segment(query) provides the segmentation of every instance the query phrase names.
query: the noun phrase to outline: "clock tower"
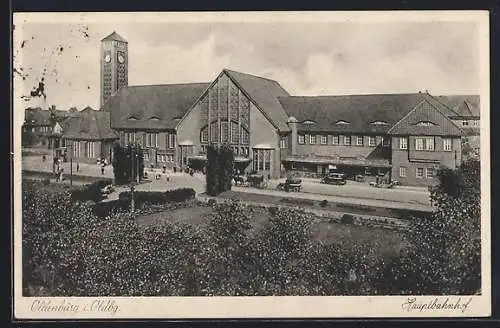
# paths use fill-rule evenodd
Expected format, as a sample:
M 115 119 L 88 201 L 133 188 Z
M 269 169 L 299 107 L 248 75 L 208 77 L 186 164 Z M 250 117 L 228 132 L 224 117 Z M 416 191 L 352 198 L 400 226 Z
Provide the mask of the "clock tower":
M 128 86 L 128 42 L 114 31 L 111 34 L 101 40 L 100 66 L 101 68 L 101 108 L 106 101 L 106 100 L 118 91 L 122 86 Z

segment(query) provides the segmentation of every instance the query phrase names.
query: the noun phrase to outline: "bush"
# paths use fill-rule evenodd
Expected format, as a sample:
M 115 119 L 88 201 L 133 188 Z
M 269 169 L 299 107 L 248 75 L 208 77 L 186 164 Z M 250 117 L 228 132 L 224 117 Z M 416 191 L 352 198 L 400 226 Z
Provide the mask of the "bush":
M 278 207 L 274 206 L 272 206 L 268 208 L 269 213 L 274 216 L 278 211 Z
M 216 199 L 212 198 L 211 197 L 208 201 L 208 205 L 212 207 L 214 207 L 217 203 Z
M 341 218 L 341 223 L 348 224 L 354 224 L 354 216 L 350 214 L 343 214 Z
M 327 200 L 323 200 L 320 202 L 320 206 L 322 207 L 326 207 L 328 205 L 328 201 Z
M 144 175 L 144 156 L 142 148 L 139 146 L 133 146 L 121 147 L 117 142 L 113 148 L 113 160 L 112 164 L 116 184 L 121 185 L 129 182 L 138 175 L 141 180 Z

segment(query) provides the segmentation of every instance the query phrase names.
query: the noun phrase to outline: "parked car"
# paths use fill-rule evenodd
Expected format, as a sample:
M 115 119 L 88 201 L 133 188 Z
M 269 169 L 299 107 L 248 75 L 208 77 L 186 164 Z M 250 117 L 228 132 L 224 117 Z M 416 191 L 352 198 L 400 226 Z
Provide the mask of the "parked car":
M 101 193 L 104 198 L 108 198 L 106 197 L 115 190 L 113 186 L 111 185 L 107 185 L 105 186 L 101 189 Z
M 321 183 L 325 184 L 344 185 L 346 184 L 346 178 L 345 174 L 339 173 L 332 173 L 322 178 Z
M 287 192 L 292 191 L 296 191 L 297 192 L 301 190 L 301 184 L 302 180 L 297 178 L 287 178 L 285 182 L 283 183 L 279 183 L 277 187 L 278 190 L 286 191 Z

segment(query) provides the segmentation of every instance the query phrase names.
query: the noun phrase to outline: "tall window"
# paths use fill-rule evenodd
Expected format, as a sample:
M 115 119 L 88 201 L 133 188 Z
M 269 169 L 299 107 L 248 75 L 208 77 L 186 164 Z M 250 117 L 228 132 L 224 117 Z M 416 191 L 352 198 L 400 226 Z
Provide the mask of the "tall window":
M 310 144 L 315 144 L 316 142 L 316 135 L 310 135 Z
M 249 136 L 249 132 L 245 129 L 242 128 L 241 131 L 241 143 L 246 145 L 250 143 Z
M 390 139 L 389 137 L 383 136 L 382 139 L 382 145 L 385 146 L 389 146 L 390 144 Z
M 257 171 L 270 170 L 271 153 L 271 149 L 254 149 L 253 154 L 253 169 Z
M 443 150 L 446 151 L 451 151 L 452 149 L 452 140 L 449 138 L 444 138 L 443 141 Z
M 407 175 L 407 168 L 405 167 L 400 167 L 399 172 L 399 176 L 402 177 L 406 177 Z
M 327 143 L 327 135 L 321 135 L 320 139 L 320 143 L 323 145 L 326 145 Z
M 415 138 L 415 146 L 417 151 L 421 151 L 424 150 L 424 139 L 422 138 Z
M 416 169 L 416 177 L 419 178 L 423 178 L 424 174 L 424 169 L 420 167 Z
M 424 148 L 428 151 L 434 151 L 434 138 L 430 137 L 431 138 L 426 138 L 425 140 L 426 148 Z
M 462 122 L 463 127 L 464 126 L 468 126 L 469 124 L 469 122 L 465 120 L 463 121 Z
M 157 147 L 158 145 L 157 140 L 158 134 L 156 133 L 146 133 L 146 147 Z
M 369 136 L 369 146 L 372 147 L 376 146 L 376 137 L 374 136 Z
M 87 143 L 87 157 L 90 158 L 94 158 L 96 157 L 95 148 L 95 142 L 90 141 L 88 142 Z
M 356 145 L 359 146 L 363 146 L 363 136 L 357 136 L 356 139 Z
M 344 145 L 351 145 L 351 136 L 344 136 Z
M 407 138 L 405 137 L 400 137 L 399 140 L 399 148 L 403 150 L 406 150 L 407 148 Z
M 298 143 L 300 144 L 304 144 L 305 142 L 305 136 L 303 135 L 298 135 Z
M 221 132 L 220 140 L 225 143 L 229 141 L 229 129 L 228 122 L 221 122 L 221 129 L 220 134 Z
M 335 145 L 339 145 L 339 135 L 333 135 L 332 140 L 332 144 Z
M 167 139 L 167 147 L 171 149 L 176 147 L 176 137 L 175 133 L 168 133 L 166 137 Z
M 208 127 L 205 127 L 201 132 L 201 142 L 203 143 L 207 143 L 208 141 Z
M 81 152 L 80 143 L 79 141 L 73 141 L 73 151 L 74 157 L 79 157 L 81 156 Z
M 282 137 L 280 140 L 280 148 L 282 149 L 286 149 L 287 147 L 287 139 L 286 137 Z
M 426 177 L 429 178 L 433 178 L 435 174 L 434 169 L 435 168 L 427 168 L 426 171 Z

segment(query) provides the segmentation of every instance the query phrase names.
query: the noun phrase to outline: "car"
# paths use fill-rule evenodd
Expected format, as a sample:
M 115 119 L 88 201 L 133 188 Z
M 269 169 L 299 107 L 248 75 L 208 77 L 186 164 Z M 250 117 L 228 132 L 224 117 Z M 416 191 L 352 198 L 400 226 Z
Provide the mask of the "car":
M 301 187 L 302 180 L 298 178 L 287 178 L 285 182 L 284 183 L 280 183 L 277 185 L 277 189 L 280 190 L 288 192 L 292 191 L 296 191 L 297 192 L 301 190 L 302 186 Z
M 107 198 L 108 195 L 114 191 L 114 187 L 111 185 L 107 185 L 101 189 L 101 193 L 104 198 Z
M 345 174 L 339 173 L 332 173 L 322 178 L 321 183 L 325 184 L 344 185 L 346 184 L 346 178 Z

